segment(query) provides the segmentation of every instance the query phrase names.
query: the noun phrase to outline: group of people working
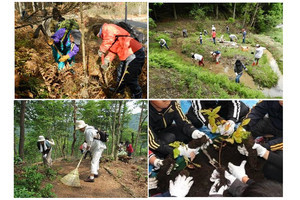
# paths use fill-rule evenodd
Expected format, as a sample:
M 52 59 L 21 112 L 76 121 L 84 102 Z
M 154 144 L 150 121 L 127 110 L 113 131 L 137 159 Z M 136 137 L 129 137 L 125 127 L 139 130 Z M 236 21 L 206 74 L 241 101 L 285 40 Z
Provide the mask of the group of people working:
M 210 138 L 207 134 L 201 131 L 201 127 L 208 127 L 211 131 L 211 127 L 207 116 L 200 111 L 214 108 L 221 106 L 221 110 L 217 113 L 226 121 L 218 127 L 217 134 L 229 136 L 236 130 L 238 124 L 245 119 L 250 119 L 250 123 L 243 127 L 252 134 L 251 135 L 255 140 L 252 149 L 256 150 L 258 156 L 266 160 L 263 170 L 265 180 L 261 182 L 256 182 L 247 176 L 245 168 L 248 153 L 244 146 L 238 146 L 237 150 L 246 157 L 239 167 L 229 162 L 228 167 L 229 171 L 224 172 L 229 184 L 221 187 L 219 181 L 217 171 L 213 171 L 211 179 L 213 184 L 209 193 L 210 196 L 218 196 L 222 195 L 224 191 L 228 189 L 232 196 L 247 196 L 254 195 L 258 196 L 263 195 L 270 196 L 282 193 L 282 179 L 283 173 L 282 169 L 283 159 L 283 101 L 259 101 L 255 106 L 250 109 L 246 104 L 238 100 L 192 100 L 191 105 L 186 114 L 183 113 L 179 102 L 175 101 L 152 100 L 149 106 L 149 162 L 155 169 L 159 169 L 164 164 L 163 160 L 168 156 L 173 154 L 173 148 L 169 144 L 175 141 L 179 141 L 187 144 L 194 139 L 203 137 Z M 189 190 L 193 183 L 192 178 L 179 175 L 174 181 L 178 183 L 170 183 L 170 190 L 166 194 L 170 196 L 187 195 Z M 187 146 L 187 148 L 178 148 L 181 156 L 191 157 L 193 154 L 197 156 L 197 152 L 207 148 L 211 145 L 212 141 L 208 138 L 208 142 L 202 145 L 201 148 L 192 149 Z M 172 194 L 171 188 L 175 185 L 182 187 L 189 185 L 181 194 L 176 193 Z M 248 192 L 257 186 L 261 187 L 260 190 L 261 194 Z M 279 189 L 276 194 L 265 194 L 267 191 Z M 153 183 L 157 183 L 155 179 Z M 156 188 L 152 184 L 152 188 Z

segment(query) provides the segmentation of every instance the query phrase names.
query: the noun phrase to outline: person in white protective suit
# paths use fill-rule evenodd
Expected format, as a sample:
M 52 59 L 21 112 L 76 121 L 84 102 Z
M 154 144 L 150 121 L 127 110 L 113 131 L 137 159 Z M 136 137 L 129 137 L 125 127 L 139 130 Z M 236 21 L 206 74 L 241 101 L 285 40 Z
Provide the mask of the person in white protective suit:
M 91 166 L 91 172 L 89 177 L 85 180 L 83 181 L 88 182 L 94 182 L 94 178 L 98 178 L 99 163 L 103 150 L 107 148 L 104 142 L 100 141 L 100 135 L 96 129 L 92 126 L 87 125 L 83 120 L 79 120 L 77 121 L 76 122 L 76 130 L 79 130 L 84 133 L 85 139 L 87 143 L 87 149 L 85 149 L 90 151 L 92 155 Z

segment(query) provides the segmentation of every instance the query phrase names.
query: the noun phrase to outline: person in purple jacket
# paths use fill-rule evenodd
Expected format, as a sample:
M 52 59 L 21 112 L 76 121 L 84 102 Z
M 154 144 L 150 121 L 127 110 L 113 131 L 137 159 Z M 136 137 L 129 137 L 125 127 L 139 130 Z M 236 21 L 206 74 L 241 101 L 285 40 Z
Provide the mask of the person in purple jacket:
M 75 63 L 75 55 L 78 53 L 80 44 L 81 37 L 81 33 L 80 31 L 75 29 L 69 31 L 65 28 L 61 28 L 56 31 L 55 34 L 52 35 L 50 40 L 48 41 L 49 45 L 51 45 L 53 56 L 55 60 L 58 64 L 58 70 L 62 70 L 65 66 L 66 62 L 68 62 L 70 67 L 71 66 Z

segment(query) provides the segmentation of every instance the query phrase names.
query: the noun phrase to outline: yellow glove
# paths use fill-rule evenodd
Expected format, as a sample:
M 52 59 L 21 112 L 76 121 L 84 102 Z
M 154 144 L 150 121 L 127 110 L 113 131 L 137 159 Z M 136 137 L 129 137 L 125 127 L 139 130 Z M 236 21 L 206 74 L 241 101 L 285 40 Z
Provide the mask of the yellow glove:
M 59 60 L 59 62 L 64 62 L 71 57 L 68 56 L 70 55 L 66 55 L 62 56 Z
M 51 37 L 50 39 L 47 40 L 49 41 L 47 41 L 49 45 L 53 45 L 54 41 Z

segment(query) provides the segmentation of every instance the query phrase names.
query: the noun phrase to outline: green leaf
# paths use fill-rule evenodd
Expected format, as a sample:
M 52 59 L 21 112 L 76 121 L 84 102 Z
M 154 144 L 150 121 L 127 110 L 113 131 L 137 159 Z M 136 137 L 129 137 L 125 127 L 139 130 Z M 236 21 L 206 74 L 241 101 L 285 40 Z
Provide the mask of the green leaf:
M 181 144 L 181 142 L 177 141 L 174 142 L 169 144 L 169 146 L 176 148 L 178 148 Z
M 226 139 L 223 140 L 232 144 L 234 143 L 234 139 L 232 138 L 228 138 Z
M 175 160 L 180 154 L 180 151 L 176 148 L 173 150 L 173 155 Z
M 220 106 L 216 107 L 214 110 L 213 108 L 212 114 L 214 115 L 218 113 L 220 111 L 221 107 L 222 106 Z
M 244 119 L 241 124 L 241 126 L 243 126 L 247 125 L 250 121 L 251 119 L 249 117 L 248 119 Z

